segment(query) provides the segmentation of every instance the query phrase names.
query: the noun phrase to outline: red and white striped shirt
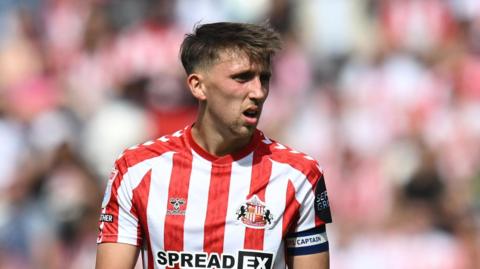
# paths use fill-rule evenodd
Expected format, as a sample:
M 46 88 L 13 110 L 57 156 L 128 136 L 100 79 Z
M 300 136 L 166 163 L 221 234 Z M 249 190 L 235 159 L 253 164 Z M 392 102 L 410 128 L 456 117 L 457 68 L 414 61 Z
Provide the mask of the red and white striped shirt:
M 285 268 L 286 235 L 320 227 L 331 220 L 323 220 L 315 212 L 316 199 L 315 190 L 318 184 L 324 189 L 323 177 L 316 161 L 309 157 L 269 139 L 257 130 L 250 144 L 240 152 L 220 157 L 213 156 L 196 144 L 191 135 L 192 128 L 188 127 L 171 135 L 127 149 L 117 160 L 106 190 L 100 219 L 98 243 L 109 242 L 127 243 L 141 247 L 143 251 L 144 268 L 192 267 L 199 268 Z

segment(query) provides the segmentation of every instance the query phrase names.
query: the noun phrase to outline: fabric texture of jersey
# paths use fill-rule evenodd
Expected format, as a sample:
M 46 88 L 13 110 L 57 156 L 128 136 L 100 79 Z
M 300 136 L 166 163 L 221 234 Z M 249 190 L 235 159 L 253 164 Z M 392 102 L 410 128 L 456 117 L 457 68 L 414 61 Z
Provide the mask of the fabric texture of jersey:
M 191 126 L 175 133 L 128 149 L 117 159 L 108 183 L 102 206 L 97 243 L 112 242 L 131 244 L 142 248 L 144 268 L 285 268 L 286 239 L 306 231 L 324 229 L 324 224 L 331 221 L 323 174 L 315 160 L 310 157 L 271 140 L 257 130 L 250 144 L 241 151 L 234 154 L 218 157 L 213 156 L 196 144 L 191 135 Z M 295 241 L 289 245 L 296 246 Z

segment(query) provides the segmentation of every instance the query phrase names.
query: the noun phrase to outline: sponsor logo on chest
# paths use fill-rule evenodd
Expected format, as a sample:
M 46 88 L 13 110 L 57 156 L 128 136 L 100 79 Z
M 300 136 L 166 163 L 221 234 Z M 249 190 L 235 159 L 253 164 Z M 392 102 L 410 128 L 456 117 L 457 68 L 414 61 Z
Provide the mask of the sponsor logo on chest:
M 190 252 L 164 251 L 157 251 L 156 263 L 161 266 L 165 266 L 172 267 L 177 266 L 181 268 L 216 268 L 254 269 L 270 269 L 273 267 L 274 255 L 273 253 L 254 251 L 238 251 L 236 256 L 228 254 L 209 253 L 201 252 L 194 253 Z

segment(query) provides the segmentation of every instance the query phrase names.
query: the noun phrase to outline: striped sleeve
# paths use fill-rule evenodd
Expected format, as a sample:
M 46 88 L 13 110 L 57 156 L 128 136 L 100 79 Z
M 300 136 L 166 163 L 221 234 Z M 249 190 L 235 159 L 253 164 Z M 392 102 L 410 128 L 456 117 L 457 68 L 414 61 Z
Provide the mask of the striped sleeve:
M 133 189 L 132 182 L 129 177 L 128 166 L 124 157 L 115 162 L 115 165 L 108 180 L 102 204 L 101 215 L 99 221 L 99 234 L 97 239 L 97 243 L 113 242 L 118 243 L 125 243 L 138 246 L 141 241 L 138 232 L 139 226 L 138 217 L 135 208 L 132 203 Z
M 314 169 L 311 173 L 304 174 L 307 178 L 302 179 L 302 184 L 296 184 L 296 199 L 300 204 L 297 221 L 290 231 L 287 235 L 287 253 L 291 255 L 302 255 L 322 252 L 328 250 L 328 241 L 324 224 L 332 222 L 330 208 L 323 173 Z
M 325 182 L 323 174 L 316 165 L 312 165 L 308 171 L 304 170 L 301 176 L 294 185 L 295 185 L 296 198 L 300 205 L 298 216 L 298 220 L 296 224 L 295 231 L 296 232 L 307 230 L 332 222 L 330 209 Z

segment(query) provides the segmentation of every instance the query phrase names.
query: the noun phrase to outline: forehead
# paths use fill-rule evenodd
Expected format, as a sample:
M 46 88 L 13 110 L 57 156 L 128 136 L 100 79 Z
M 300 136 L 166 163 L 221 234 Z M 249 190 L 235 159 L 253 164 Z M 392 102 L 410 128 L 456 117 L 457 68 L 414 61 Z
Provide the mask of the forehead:
M 242 51 L 238 50 L 226 50 L 219 52 L 218 57 L 213 63 L 211 67 L 213 69 L 218 69 L 226 71 L 232 71 L 251 70 L 266 71 L 270 69 L 270 65 L 266 61 L 262 62 L 258 61 L 254 61 L 248 54 Z

